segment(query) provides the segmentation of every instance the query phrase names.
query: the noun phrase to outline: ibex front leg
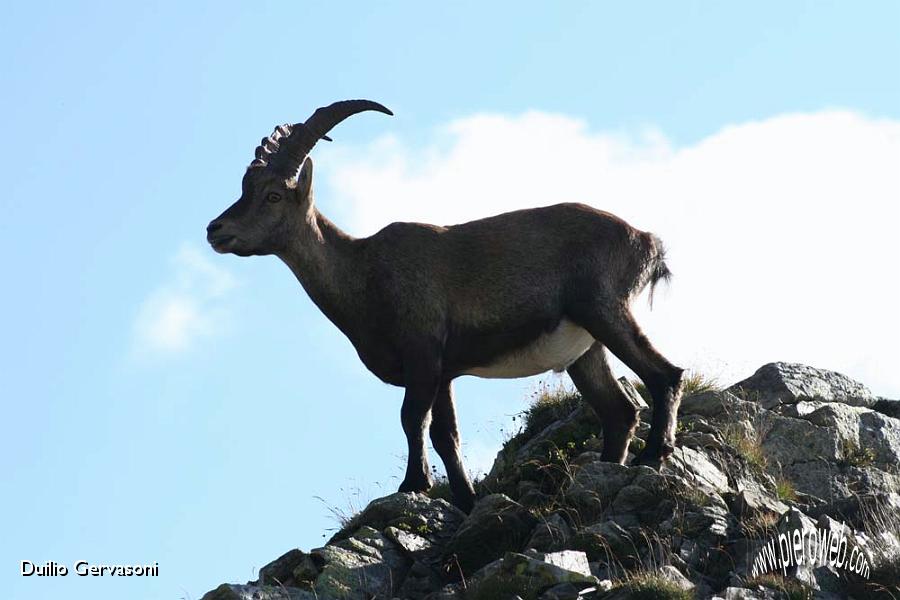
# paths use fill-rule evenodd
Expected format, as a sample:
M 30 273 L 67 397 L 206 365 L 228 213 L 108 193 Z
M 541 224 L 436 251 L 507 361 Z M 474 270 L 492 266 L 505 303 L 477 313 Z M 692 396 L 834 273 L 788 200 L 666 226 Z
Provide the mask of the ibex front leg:
M 444 464 L 452 494 L 454 504 L 466 513 L 470 512 L 474 503 L 475 493 L 466 473 L 460 455 L 460 445 L 451 382 L 447 381 L 441 384 L 432 411 L 432 420 L 430 428 L 430 436 L 434 447 Z
M 406 390 L 401 411 L 401 420 L 408 444 L 408 463 L 405 477 L 399 488 L 399 492 L 423 492 L 429 490 L 432 484 L 425 446 L 425 434 L 431 410 L 440 386 L 440 359 L 428 357 L 428 353 L 410 354 L 405 361 Z

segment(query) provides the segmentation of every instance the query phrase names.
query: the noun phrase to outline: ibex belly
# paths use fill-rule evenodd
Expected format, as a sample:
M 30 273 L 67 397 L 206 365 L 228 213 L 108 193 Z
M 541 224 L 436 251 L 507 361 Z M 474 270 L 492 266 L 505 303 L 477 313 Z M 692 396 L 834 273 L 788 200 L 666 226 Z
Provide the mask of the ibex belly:
M 469 369 L 466 374 L 487 378 L 516 378 L 529 376 L 552 370 L 559 372 L 564 370 L 588 350 L 595 340 L 586 330 L 564 318 L 553 331 L 543 334 L 527 346 L 501 356 L 488 365 Z

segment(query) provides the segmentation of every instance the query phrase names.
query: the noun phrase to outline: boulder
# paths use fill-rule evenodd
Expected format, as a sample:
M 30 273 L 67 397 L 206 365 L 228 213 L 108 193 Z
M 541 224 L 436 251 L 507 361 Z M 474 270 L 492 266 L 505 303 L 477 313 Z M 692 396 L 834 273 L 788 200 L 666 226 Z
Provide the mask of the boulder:
M 223 584 L 204 595 L 200 600 L 315 600 L 319 597 L 307 590 L 277 586 L 268 586 Z
M 625 377 L 620 377 L 618 381 L 626 395 L 635 406 L 640 410 L 649 410 L 649 407 L 647 403 L 629 379 Z
M 758 488 L 745 488 L 735 494 L 730 505 L 733 514 L 745 521 L 754 521 L 766 516 L 780 516 L 788 510 L 788 506 L 776 498 Z
M 671 565 L 666 565 L 659 568 L 657 571 L 661 577 L 673 583 L 678 588 L 684 591 L 689 591 L 695 588 L 695 585 L 675 567 Z
M 294 584 L 293 572 L 296 567 L 304 560 L 307 554 L 298 549 L 292 549 L 275 560 L 260 569 L 258 578 L 255 584 L 263 586 L 267 585 L 278 586 L 290 586 Z
M 405 576 L 410 564 L 409 558 L 381 533 L 364 525 L 352 536 L 310 552 L 310 560 L 296 566 L 293 573 L 295 581 L 302 582 L 321 597 L 338 597 L 347 600 L 366 600 L 374 596 L 390 597 Z
M 694 448 L 682 446 L 677 447 L 669 459 L 663 466 L 661 473 L 666 474 L 671 474 L 684 480 L 687 484 L 705 492 L 720 494 L 729 490 L 728 477 L 708 458 L 707 454 Z
M 487 565 L 473 575 L 470 583 L 471 597 L 489 599 L 513 598 L 517 594 L 522 596 L 535 597 L 547 590 L 561 584 L 569 584 L 586 588 L 598 583 L 597 578 L 590 574 L 584 553 L 570 552 L 530 556 L 518 553 L 508 552 L 502 558 Z
M 402 493 L 398 492 L 372 501 L 357 515 L 350 520 L 328 543 L 334 543 L 353 534 L 359 528 L 365 526 L 381 531 L 390 526 L 424 537 L 433 543 L 445 541 L 453 534 L 466 517 L 464 513 L 443 499 L 433 499 L 422 493 Z
M 784 597 L 774 590 L 758 586 L 758 589 L 752 589 L 736 587 L 729 587 L 725 589 L 723 594 L 719 595 L 713 596 L 713 600 L 775 600 Z
M 576 471 L 566 490 L 567 499 L 576 506 L 586 510 L 598 513 L 606 509 L 621 489 L 630 483 L 635 478 L 638 469 L 645 469 L 652 472 L 651 467 L 630 467 L 600 460 L 600 454 L 591 452 L 585 452 L 577 458 L 575 465 Z
M 526 509 L 503 494 L 492 494 L 479 500 L 470 514 L 460 526 L 446 546 L 445 555 L 449 561 L 456 564 L 465 573 L 472 573 L 505 552 L 522 550 L 538 520 Z
M 728 391 L 741 395 L 746 399 L 755 399 L 766 408 L 771 408 L 779 404 L 789 404 L 808 399 L 843 403 L 857 406 L 872 407 L 878 400 L 866 386 L 839 373 L 795 363 L 776 362 L 763 365 L 750 377 L 730 387 Z
M 541 551 L 552 551 L 562 549 L 572 536 L 572 529 L 565 520 L 559 513 L 554 513 L 539 521 L 533 530 L 525 547 Z

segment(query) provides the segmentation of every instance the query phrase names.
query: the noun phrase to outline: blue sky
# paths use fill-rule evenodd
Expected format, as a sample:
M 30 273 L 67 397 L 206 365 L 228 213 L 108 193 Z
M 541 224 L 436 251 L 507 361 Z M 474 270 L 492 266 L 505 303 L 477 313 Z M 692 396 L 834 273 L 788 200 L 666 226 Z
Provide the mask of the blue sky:
M 541 3 L 372 3 L 351 8 L 330 3 L 157 3 L 132 5 L 80 1 L 53 6 L 17 3 L 4 7 L 0 48 L 7 59 L 0 71 L 0 174 L 7 190 L 0 197 L 0 265 L 2 269 L 0 375 L 6 430 L 0 443 L 3 588 L 10 598 L 197 598 L 220 582 L 254 579 L 254 570 L 292 547 L 314 548 L 334 523 L 325 504 L 344 509 L 397 487 L 405 445 L 399 424 L 400 390 L 384 386 L 363 369 L 349 343 L 316 310 L 286 268 L 273 258 L 249 259 L 215 255 L 204 245 L 204 225 L 233 201 L 255 144 L 278 123 L 302 120 L 316 107 L 345 97 L 381 100 L 397 114 L 357 116 L 334 130 L 335 144 L 315 149 L 319 208 L 353 232 L 366 233 L 395 218 L 451 221 L 543 200 L 584 200 L 662 234 L 671 248 L 677 276 L 652 313 L 641 311 L 649 333 L 675 361 L 731 377 L 771 360 L 789 359 L 847 371 L 886 396 L 900 397 L 895 342 L 900 323 L 888 303 L 899 289 L 893 233 L 899 223 L 900 7 L 891 2 L 719 3 L 574 3 L 562 8 Z M 507 433 L 536 381 L 466 381 L 456 387 L 469 465 L 484 466 Z M 135 580 L 19 577 L 19 561 L 72 563 L 81 558 L 100 563 L 160 562 L 160 577 Z M 744 277 L 735 277 L 728 264 L 741 264 Z

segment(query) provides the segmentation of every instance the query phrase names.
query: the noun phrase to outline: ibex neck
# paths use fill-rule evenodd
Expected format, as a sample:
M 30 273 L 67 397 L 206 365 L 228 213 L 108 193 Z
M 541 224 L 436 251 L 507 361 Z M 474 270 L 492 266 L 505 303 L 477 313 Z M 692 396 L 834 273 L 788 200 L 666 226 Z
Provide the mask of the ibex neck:
M 313 301 L 332 322 L 348 336 L 353 336 L 355 317 L 361 314 L 356 305 L 362 300 L 365 273 L 355 239 L 341 230 L 313 207 L 288 247 L 278 255 L 290 268 Z

